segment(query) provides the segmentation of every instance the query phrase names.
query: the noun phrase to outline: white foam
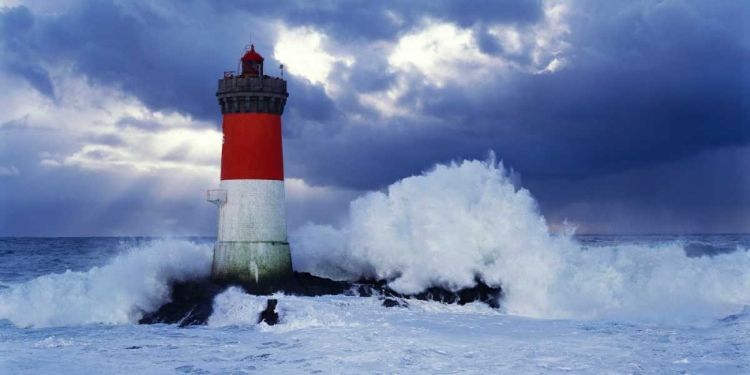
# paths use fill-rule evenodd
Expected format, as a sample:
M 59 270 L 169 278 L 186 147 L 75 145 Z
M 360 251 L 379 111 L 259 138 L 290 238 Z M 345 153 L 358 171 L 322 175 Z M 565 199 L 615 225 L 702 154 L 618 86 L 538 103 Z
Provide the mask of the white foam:
M 376 297 L 355 297 L 342 295 L 315 297 L 303 297 L 291 296 L 278 293 L 272 296 L 256 296 L 247 294 L 240 288 L 233 287 L 216 296 L 213 303 L 213 312 L 207 324 L 212 327 L 241 326 L 255 326 L 258 330 L 279 333 L 306 329 L 321 328 L 326 329 L 364 325 L 383 324 L 393 317 L 405 314 L 412 316 L 416 313 L 423 315 L 498 315 L 497 311 L 482 303 L 473 303 L 462 306 L 429 301 L 408 300 L 409 308 L 387 308 L 382 306 L 383 301 Z M 263 323 L 257 325 L 260 314 L 266 307 L 268 298 L 278 299 L 276 310 L 279 314 L 280 324 L 273 326 L 269 326 Z
M 468 161 L 437 166 L 423 175 L 406 178 L 391 185 L 386 192 L 372 192 L 351 202 L 348 221 L 341 227 L 307 225 L 293 238 L 294 268 L 322 276 L 340 279 L 356 279 L 362 276 L 393 280 L 390 285 L 399 292 L 414 293 L 431 286 L 440 286 L 451 289 L 474 286 L 475 274 L 489 284 L 503 287 L 505 295 L 504 308 L 508 313 L 533 317 L 558 318 L 587 318 L 606 317 L 675 321 L 717 317 L 741 310 L 743 305 L 750 304 L 750 253 L 744 250 L 711 258 L 688 258 L 679 243 L 668 243 L 655 246 L 633 245 L 585 248 L 571 238 L 572 233 L 552 236 L 529 191 L 516 187 L 502 165 L 492 161 Z
M 28 327 L 45 327 L 101 323 L 116 324 L 137 322 L 145 312 L 157 309 L 169 299 L 171 281 L 209 276 L 211 264 L 211 247 L 182 240 L 163 240 L 151 242 L 143 247 L 131 249 L 127 252 L 114 258 L 104 267 L 94 267 L 88 271 L 45 275 L 25 283 L 13 285 L 8 289 L 0 290 L 0 319 L 7 319 L 17 326 Z
M 241 288 L 235 287 L 231 287 L 219 294 L 214 298 L 213 305 L 213 311 L 207 323 L 209 326 L 218 327 L 238 325 L 253 325 L 257 323 L 260 314 L 266 307 L 266 298 L 246 294 Z
M 268 298 L 274 298 L 279 301 L 276 311 L 278 311 L 281 325 L 270 327 L 264 323 L 260 325 L 259 329 L 266 331 L 284 332 L 306 328 L 321 327 L 337 327 L 347 325 L 344 317 L 352 312 L 342 308 L 341 303 L 336 297 L 316 298 L 297 297 L 278 294 L 271 297 L 265 296 L 256 296 L 247 294 L 240 288 L 233 287 L 216 296 L 213 305 L 214 310 L 208 321 L 208 325 L 215 327 L 241 325 L 257 325 L 260 314 L 266 307 Z M 372 301 L 361 301 L 359 302 L 372 304 Z
M 53 335 L 35 343 L 31 346 L 34 348 L 54 348 L 74 346 L 88 346 L 88 344 L 84 342 L 77 342 L 70 339 L 62 338 L 57 337 Z

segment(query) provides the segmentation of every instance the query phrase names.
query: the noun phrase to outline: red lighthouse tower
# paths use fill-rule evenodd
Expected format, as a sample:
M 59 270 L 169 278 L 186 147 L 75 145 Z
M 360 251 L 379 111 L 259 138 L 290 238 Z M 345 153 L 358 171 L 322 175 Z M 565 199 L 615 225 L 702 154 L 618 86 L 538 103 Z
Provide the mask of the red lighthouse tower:
M 212 269 L 212 278 L 218 281 L 240 283 L 251 293 L 271 293 L 289 281 L 292 272 L 291 257 L 286 228 L 281 123 L 281 119 L 288 95 L 286 81 L 280 78 L 264 75 L 264 58 L 251 46 L 243 55 L 240 61 L 241 69 L 240 74 L 226 73 L 219 81 L 216 95 L 223 115 L 222 125 L 224 138 L 222 150 L 220 189 L 208 191 L 208 200 L 219 207 L 219 227 Z

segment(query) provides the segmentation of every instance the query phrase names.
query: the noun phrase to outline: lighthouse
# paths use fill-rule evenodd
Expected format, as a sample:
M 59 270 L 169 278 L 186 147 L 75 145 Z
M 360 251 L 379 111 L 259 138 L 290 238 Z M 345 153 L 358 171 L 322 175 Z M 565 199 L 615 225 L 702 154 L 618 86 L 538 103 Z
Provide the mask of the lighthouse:
M 285 213 L 284 173 L 282 149 L 281 119 L 288 95 L 286 81 L 281 78 L 264 75 L 264 59 L 252 45 L 244 50 L 236 72 L 225 72 L 223 78 L 218 81 L 218 89 L 216 94 L 223 118 L 222 124 L 223 140 L 221 161 L 220 188 L 206 192 L 208 201 L 217 205 L 219 209 L 218 235 L 214 250 L 212 269 L 212 279 L 219 282 L 240 284 L 250 293 L 261 294 L 272 293 L 288 283 L 292 275 L 291 251 L 288 243 Z

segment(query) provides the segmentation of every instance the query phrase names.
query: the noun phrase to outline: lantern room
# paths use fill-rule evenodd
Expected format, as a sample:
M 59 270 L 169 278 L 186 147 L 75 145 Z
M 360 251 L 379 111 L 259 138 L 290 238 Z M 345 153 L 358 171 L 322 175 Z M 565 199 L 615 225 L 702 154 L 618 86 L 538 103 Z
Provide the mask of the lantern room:
M 264 58 L 254 50 L 254 45 L 251 45 L 248 51 L 246 47 L 246 51 L 242 57 L 240 62 L 241 66 L 241 76 L 259 77 L 263 77 L 263 64 Z

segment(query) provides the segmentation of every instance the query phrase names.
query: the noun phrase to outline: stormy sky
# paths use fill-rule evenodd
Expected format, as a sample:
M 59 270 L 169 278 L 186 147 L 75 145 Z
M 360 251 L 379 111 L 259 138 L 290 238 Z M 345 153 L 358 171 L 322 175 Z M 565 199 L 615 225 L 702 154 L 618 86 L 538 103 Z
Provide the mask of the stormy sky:
M 244 45 L 253 43 L 266 60 L 266 72 L 276 75 L 282 62 L 291 95 L 283 118 L 288 220 L 291 232 L 306 222 L 337 224 L 344 217 L 350 199 L 452 160 L 485 159 L 491 150 L 520 176 L 553 229 L 565 221 L 578 225 L 578 233 L 750 233 L 750 3 L 739 1 L 564 0 L 267 2 L 187 1 L 118 1 L 0 0 L 0 236 L 205 235 L 216 235 L 216 208 L 205 201 L 205 190 L 218 187 L 222 120 L 215 98 L 216 82 L 226 70 L 234 70 Z

